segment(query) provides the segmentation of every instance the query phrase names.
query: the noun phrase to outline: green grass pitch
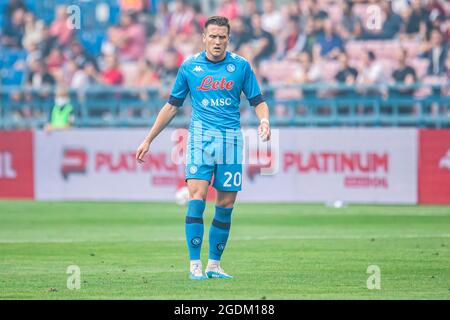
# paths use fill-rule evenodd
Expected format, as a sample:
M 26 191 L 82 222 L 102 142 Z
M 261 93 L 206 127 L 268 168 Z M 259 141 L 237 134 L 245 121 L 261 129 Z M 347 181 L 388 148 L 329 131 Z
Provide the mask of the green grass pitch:
M 190 281 L 187 276 L 188 262 L 186 245 L 184 241 L 184 208 L 168 203 L 60 202 L 0 201 L 0 299 L 450 299 L 450 206 L 393 206 L 353 205 L 337 209 L 318 204 L 237 204 L 234 211 L 230 239 L 222 260 L 223 268 L 236 278 L 229 280 Z M 81 289 L 72 291 L 67 288 L 67 268 L 76 264 L 81 270 Z M 381 289 L 368 290 L 367 280 L 371 274 L 366 271 L 371 264 L 380 267 Z M 213 204 L 208 204 L 205 214 L 205 237 L 202 258 L 205 265 L 207 258 L 207 236 L 213 213 Z

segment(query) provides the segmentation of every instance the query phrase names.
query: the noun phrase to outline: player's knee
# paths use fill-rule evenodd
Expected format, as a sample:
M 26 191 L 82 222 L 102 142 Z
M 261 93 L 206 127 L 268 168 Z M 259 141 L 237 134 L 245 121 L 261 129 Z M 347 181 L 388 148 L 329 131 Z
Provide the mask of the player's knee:
M 226 199 L 217 199 L 216 204 L 218 206 L 224 208 L 232 208 L 234 204 L 234 199 L 230 199 L 224 198 Z
M 198 189 L 193 189 L 195 190 L 190 190 L 190 199 L 202 200 L 205 201 L 207 196 L 207 194 L 204 190 Z

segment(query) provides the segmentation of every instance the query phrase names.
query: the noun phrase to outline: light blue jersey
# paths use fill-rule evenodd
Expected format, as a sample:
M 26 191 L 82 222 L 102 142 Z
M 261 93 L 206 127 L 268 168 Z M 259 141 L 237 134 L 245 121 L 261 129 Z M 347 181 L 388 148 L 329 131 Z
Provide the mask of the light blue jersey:
M 186 60 L 180 67 L 168 103 L 180 108 L 189 92 L 192 103 L 192 116 L 190 124 L 186 173 L 186 179 L 194 178 L 211 181 L 213 173 L 215 177 L 214 186 L 217 190 L 231 191 L 241 190 L 242 158 L 242 137 L 240 131 L 240 99 L 242 91 L 253 107 L 264 101 L 262 94 L 255 75 L 248 61 L 237 54 L 226 52 L 225 58 L 217 63 L 207 59 L 206 52 L 201 52 Z M 231 162 L 227 156 L 231 155 Z M 235 133 L 230 135 L 230 131 Z
M 188 93 L 190 93 L 193 109 L 190 129 L 191 133 L 196 121 L 201 121 L 202 129 L 217 129 L 221 131 L 228 129 L 240 129 L 240 111 L 239 109 L 241 92 L 243 92 L 253 107 L 264 101 L 254 73 L 248 61 L 242 57 L 233 53 L 227 52 L 224 60 L 217 62 L 213 62 L 207 59 L 205 52 L 201 52 L 186 60 L 181 66 L 179 70 L 170 96 L 169 103 L 177 107 L 181 106 Z

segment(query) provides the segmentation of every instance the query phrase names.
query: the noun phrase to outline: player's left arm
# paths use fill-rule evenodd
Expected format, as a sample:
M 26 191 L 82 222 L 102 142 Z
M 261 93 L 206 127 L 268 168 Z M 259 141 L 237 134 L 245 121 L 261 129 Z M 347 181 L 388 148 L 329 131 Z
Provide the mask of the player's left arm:
M 260 122 L 259 126 L 258 127 L 258 134 L 264 142 L 270 140 L 271 133 L 270 129 L 269 114 L 269 109 L 267 104 L 265 101 L 260 103 L 255 107 L 255 112 Z
M 244 65 L 243 91 L 249 101 L 251 106 L 255 107 L 255 112 L 260 122 L 258 129 L 258 134 L 263 141 L 268 141 L 270 137 L 269 109 L 267 104 L 263 96 L 254 72 L 253 71 L 249 63 L 246 61 Z

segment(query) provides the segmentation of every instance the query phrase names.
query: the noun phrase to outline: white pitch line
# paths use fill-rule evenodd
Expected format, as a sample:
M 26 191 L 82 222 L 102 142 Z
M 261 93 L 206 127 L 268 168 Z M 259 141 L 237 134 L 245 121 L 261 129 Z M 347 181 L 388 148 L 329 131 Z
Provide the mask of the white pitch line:
M 390 240 L 401 239 L 430 238 L 450 238 L 450 234 L 427 234 L 423 235 L 415 234 L 408 234 L 404 235 L 395 236 L 377 235 L 346 236 L 328 236 L 324 235 L 310 236 L 304 236 L 300 235 L 296 236 L 241 236 L 231 237 L 230 240 L 235 241 L 256 241 L 279 240 L 359 240 L 382 239 Z M 138 239 L 120 239 L 116 240 L 94 239 L 80 240 L 70 239 L 26 240 L 20 240 L 0 239 L 0 243 L 10 244 L 17 243 L 75 243 L 88 242 L 105 243 L 130 242 L 149 242 L 172 241 L 185 241 L 185 237 L 179 237 L 175 238 L 160 238 Z

